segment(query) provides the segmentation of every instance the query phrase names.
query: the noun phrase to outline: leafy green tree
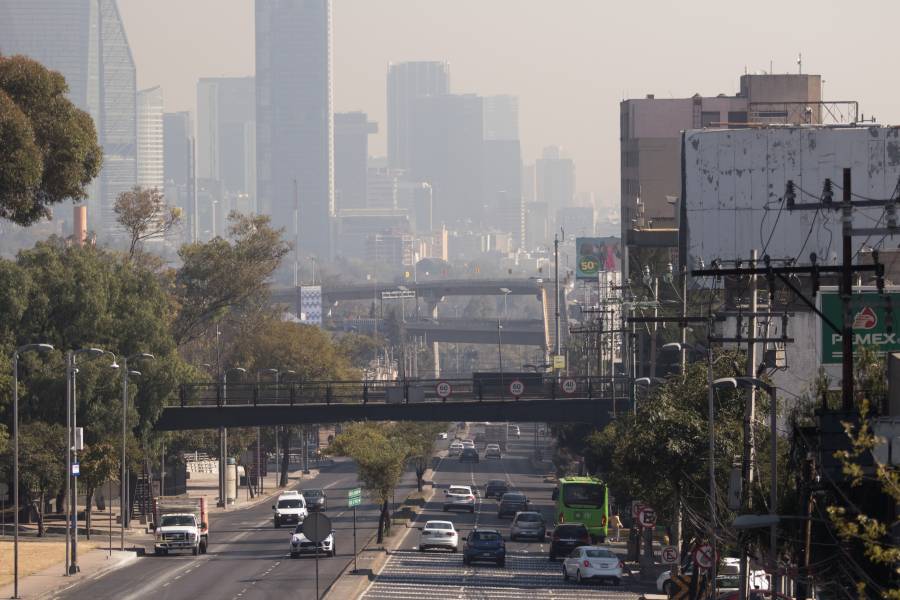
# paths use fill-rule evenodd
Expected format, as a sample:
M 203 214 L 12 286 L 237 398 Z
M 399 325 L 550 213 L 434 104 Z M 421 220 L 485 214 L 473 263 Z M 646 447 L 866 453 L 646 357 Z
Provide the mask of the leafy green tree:
M 372 360 L 381 352 L 385 345 L 385 340 L 379 337 L 355 333 L 348 333 L 338 338 L 336 344 L 339 352 L 344 355 L 355 368 L 362 369 L 366 368 L 371 360 Z
M 421 492 L 423 488 L 423 477 L 431 462 L 438 433 L 446 430 L 446 424 L 431 422 L 422 423 L 416 422 L 397 422 L 393 427 L 395 435 L 402 439 L 407 448 L 408 454 L 407 458 L 412 463 L 417 479 L 417 489 Z
M 362 422 L 352 424 L 336 437 L 330 451 L 337 455 L 350 457 L 356 462 L 358 477 L 364 487 L 381 506 L 377 536 L 377 543 L 382 543 L 384 536 L 390 529 L 389 501 L 402 476 L 409 454 L 409 449 L 402 439 L 393 435 L 389 426 L 379 423 Z
M 115 479 L 120 470 L 119 449 L 106 441 L 87 446 L 79 458 L 81 471 L 79 479 L 86 497 L 86 536 L 89 540 L 91 536 L 92 507 L 94 494 L 99 486 L 111 479 Z
M 164 236 L 181 223 L 181 209 L 177 207 L 167 207 L 162 192 L 157 188 L 147 189 L 136 186 L 132 190 L 120 193 L 116 200 L 114 207 L 118 223 L 123 227 L 130 238 L 128 256 L 133 259 L 135 255 L 140 250 L 142 243 L 147 239 Z
M 39 537 L 44 535 L 44 508 L 49 497 L 62 487 L 65 482 L 66 467 L 65 460 L 66 452 L 65 448 L 66 432 L 63 426 L 55 423 L 51 424 L 40 421 L 20 425 L 19 448 L 20 464 L 19 462 L 20 487 L 37 516 L 38 530 Z
M 66 96 L 68 87 L 62 75 L 47 69 L 37 62 L 22 56 L 0 57 L 0 217 L 26 226 L 50 215 L 50 207 L 67 199 L 79 200 L 87 196 L 86 187 L 99 173 L 102 161 L 102 151 L 98 144 L 93 121 L 87 113 L 77 108 Z

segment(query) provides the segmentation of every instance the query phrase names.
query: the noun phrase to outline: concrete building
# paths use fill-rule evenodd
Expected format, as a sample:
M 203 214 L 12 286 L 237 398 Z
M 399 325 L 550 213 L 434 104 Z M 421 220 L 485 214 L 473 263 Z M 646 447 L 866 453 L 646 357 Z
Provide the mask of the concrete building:
M 399 232 L 382 233 L 372 234 L 366 239 L 365 252 L 368 259 L 376 263 L 398 267 L 412 267 L 417 260 L 416 251 L 416 240 L 411 234 Z
M 90 229 L 103 237 L 117 232 L 116 216 L 113 209 L 118 194 L 131 189 L 137 181 L 136 83 L 135 68 L 126 33 L 115 0 L 4 0 L 0 5 L 0 54 L 24 54 L 63 74 L 70 89 L 69 98 L 94 119 L 99 141 L 104 150 L 103 168 L 99 177 L 91 186 L 87 203 Z M 67 208 L 58 218 L 66 221 L 70 215 Z
M 579 237 L 590 237 L 595 235 L 595 213 L 593 208 L 589 206 L 569 206 L 558 209 L 556 215 L 556 226 L 558 230 L 563 230 L 568 239 L 572 236 Z
M 391 168 L 409 170 L 412 165 L 410 148 L 412 132 L 412 110 L 414 101 L 418 98 L 430 96 L 442 96 L 450 93 L 449 63 L 437 61 L 420 61 L 389 64 L 387 76 L 387 109 L 388 163 Z
M 365 112 L 349 112 L 334 114 L 335 199 L 336 210 L 351 208 L 367 208 L 368 136 L 378 132 L 377 123 L 369 121 Z
M 504 140 L 496 139 L 486 139 L 483 143 L 484 213 L 483 226 L 492 227 L 512 234 L 515 248 L 519 248 L 523 242 L 524 226 L 522 221 L 524 217 L 521 186 L 522 178 L 522 165 L 520 143 L 517 139 Z
M 163 96 L 161 88 L 158 86 L 139 91 L 137 97 L 137 185 L 146 188 L 154 188 L 164 191 L 164 141 Z
M 399 205 L 400 172 L 386 167 L 368 167 L 367 172 L 366 208 L 377 209 L 396 209 Z
M 275 223 L 286 227 L 286 238 L 298 243 L 293 262 L 298 265 L 301 256 L 310 255 L 325 258 L 332 254 L 331 237 L 334 195 L 332 44 L 332 0 L 257 0 L 255 7 L 256 49 L 256 101 L 257 191 L 259 212 L 270 215 Z
M 484 96 L 483 101 L 484 112 L 483 121 L 484 132 L 483 136 L 485 140 L 496 141 L 502 141 L 519 140 L 519 104 L 517 96 L 509 95 Z
M 572 204 L 576 192 L 575 165 L 573 160 L 565 156 L 562 148 L 555 146 L 550 146 L 543 149 L 542 157 L 535 161 L 536 201 L 546 203 L 552 215 L 558 209 Z
M 183 211 L 185 226 L 181 229 L 184 241 L 194 241 L 198 239 L 194 225 L 198 225 L 197 210 L 194 201 L 196 197 L 193 125 L 191 113 L 186 111 L 163 114 L 163 137 L 164 143 L 163 158 L 164 192 L 168 204 L 180 207 Z
M 546 247 L 552 240 L 549 215 L 549 208 L 547 204 L 543 202 L 533 202 L 525 204 L 525 218 L 526 224 L 525 231 L 525 247 L 531 251 L 539 247 Z
M 197 84 L 197 134 L 196 149 L 198 178 L 222 181 L 226 193 L 255 195 L 256 168 L 255 109 L 255 81 L 253 77 L 222 77 L 218 78 L 201 78 Z
M 367 241 L 372 235 L 398 233 L 407 234 L 411 233 L 410 220 L 407 211 L 396 209 L 384 209 L 365 208 L 361 209 L 345 209 L 338 211 L 335 220 L 337 254 L 342 257 L 369 261 L 374 259 L 373 255 L 368 254 L 367 247 Z
M 419 235 L 427 234 L 433 230 L 433 194 L 431 185 L 427 183 L 400 181 L 398 189 L 397 202 L 399 208 L 405 210 L 410 215 L 412 231 Z

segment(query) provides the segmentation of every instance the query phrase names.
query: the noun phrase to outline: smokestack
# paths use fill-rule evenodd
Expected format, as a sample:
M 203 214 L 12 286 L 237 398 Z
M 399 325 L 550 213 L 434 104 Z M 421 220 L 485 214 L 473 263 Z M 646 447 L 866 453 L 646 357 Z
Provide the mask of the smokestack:
M 83 247 L 87 239 L 87 207 L 84 205 L 75 205 L 73 208 L 73 228 L 72 237 L 73 243 Z

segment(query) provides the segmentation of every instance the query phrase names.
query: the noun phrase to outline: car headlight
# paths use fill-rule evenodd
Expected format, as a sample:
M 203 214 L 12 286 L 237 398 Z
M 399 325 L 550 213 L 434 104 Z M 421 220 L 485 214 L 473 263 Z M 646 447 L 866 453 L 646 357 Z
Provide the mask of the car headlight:
M 197 539 L 197 535 L 194 533 L 189 533 L 188 537 L 190 541 L 194 541 Z

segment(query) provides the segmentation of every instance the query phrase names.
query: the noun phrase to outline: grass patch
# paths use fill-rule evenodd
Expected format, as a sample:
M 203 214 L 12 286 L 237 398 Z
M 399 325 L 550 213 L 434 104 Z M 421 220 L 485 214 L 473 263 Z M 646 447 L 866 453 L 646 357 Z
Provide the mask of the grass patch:
M 24 540 L 20 538 L 19 545 L 19 574 L 20 578 L 39 572 L 58 563 L 60 574 L 64 571 L 63 563 L 65 562 L 66 546 L 64 541 Z M 12 583 L 13 579 L 13 541 L 0 541 L 0 554 L 3 558 L 0 562 L 0 586 Z M 90 542 L 79 540 L 79 550 L 84 552 L 89 550 L 95 546 Z

